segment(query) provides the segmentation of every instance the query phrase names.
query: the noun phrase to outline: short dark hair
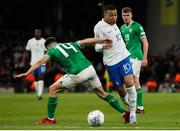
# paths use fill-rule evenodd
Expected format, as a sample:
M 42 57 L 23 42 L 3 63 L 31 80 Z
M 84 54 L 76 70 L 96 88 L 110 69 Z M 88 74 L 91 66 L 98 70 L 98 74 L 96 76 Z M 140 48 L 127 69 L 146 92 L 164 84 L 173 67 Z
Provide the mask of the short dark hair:
M 131 12 L 132 14 L 132 9 L 129 7 L 125 7 L 122 9 L 122 13 L 127 13 Z
M 45 42 L 44 44 L 47 49 L 47 46 L 52 42 L 56 42 L 56 38 L 54 37 L 48 37 Z
M 116 10 L 116 7 L 112 4 L 108 4 L 110 5 L 105 5 L 103 8 L 103 12 L 105 12 L 109 10 Z

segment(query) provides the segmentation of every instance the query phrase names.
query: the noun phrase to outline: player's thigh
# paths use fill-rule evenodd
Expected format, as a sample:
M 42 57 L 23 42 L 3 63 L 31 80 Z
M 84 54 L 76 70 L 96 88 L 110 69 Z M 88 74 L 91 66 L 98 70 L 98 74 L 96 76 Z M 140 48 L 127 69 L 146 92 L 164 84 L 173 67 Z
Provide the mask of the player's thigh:
M 85 75 L 89 75 L 89 79 L 82 84 L 85 85 L 87 87 L 92 88 L 99 97 L 103 99 L 107 96 L 107 94 L 102 87 L 102 85 L 99 78 L 96 73 L 95 69 L 94 68 L 90 68 L 90 73 L 89 73 Z
M 75 74 L 67 74 L 60 78 L 59 81 L 61 82 L 62 86 L 67 88 L 71 88 L 79 84 L 87 83 L 89 84 L 87 81 L 91 79 L 94 79 L 94 74 L 96 74 L 95 69 L 94 70 L 93 66 L 90 66 L 88 67 L 80 72 L 81 73 Z
M 86 84 L 83 84 L 87 87 L 88 87 L 94 90 L 95 92 L 99 97 L 104 99 L 107 95 L 107 94 L 104 90 L 100 81 L 97 75 L 95 76 L 93 76 L 95 77 L 91 79 L 84 83 Z
M 92 75 L 95 71 L 93 67 L 94 66 L 90 66 L 88 67 L 79 73 L 77 74 L 67 74 L 60 78 L 59 80 L 63 87 L 67 88 L 71 88 L 79 84 L 82 84 L 92 78 Z
M 63 76 L 59 79 L 56 81 L 60 81 L 58 82 L 60 83 L 62 87 L 69 88 L 71 88 L 75 86 L 79 83 L 76 79 L 77 79 L 76 75 L 68 74 L 67 74 Z
M 70 88 L 76 86 L 77 84 L 81 84 L 85 85 L 89 87 L 95 88 L 96 87 L 101 87 L 101 83 L 99 79 L 93 66 L 90 66 L 88 67 L 76 75 L 71 74 L 67 74 L 60 78 L 60 81 L 63 87 Z
M 65 89 L 65 88 L 60 81 L 61 80 L 58 80 L 52 84 L 49 88 L 49 90 L 50 94 L 54 94 Z
M 142 61 L 134 59 L 130 59 L 131 63 L 132 63 L 132 67 L 133 71 L 135 77 L 139 78 L 140 74 L 141 65 Z
M 110 80 L 114 83 L 112 84 L 116 87 L 120 87 L 121 86 L 123 82 L 121 78 L 121 70 L 119 69 L 121 65 L 120 64 L 119 62 L 118 64 L 110 66 L 106 65 L 105 65 L 107 70 L 110 77 Z
M 82 73 L 81 76 L 84 80 L 83 85 L 84 85 L 91 88 L 97 88 L 102 87 L 102 85 L 100 81 L 98 76 L 97 75 L 95 70 L 93 66 L 89 66 L 91 67 L 88 67 L 87 71 Z

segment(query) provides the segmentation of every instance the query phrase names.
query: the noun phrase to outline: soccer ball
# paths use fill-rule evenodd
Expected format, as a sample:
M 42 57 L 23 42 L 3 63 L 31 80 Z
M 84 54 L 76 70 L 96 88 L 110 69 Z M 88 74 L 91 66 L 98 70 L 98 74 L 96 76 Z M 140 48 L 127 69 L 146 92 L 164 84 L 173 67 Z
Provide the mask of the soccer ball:
M 101 111 L 97 110 L 95 110 L 91 111 L 88 115 L 87 118 L 89 125 L 94 126 L 99 126 L 103 124 L 104 122 L 104 115 Z

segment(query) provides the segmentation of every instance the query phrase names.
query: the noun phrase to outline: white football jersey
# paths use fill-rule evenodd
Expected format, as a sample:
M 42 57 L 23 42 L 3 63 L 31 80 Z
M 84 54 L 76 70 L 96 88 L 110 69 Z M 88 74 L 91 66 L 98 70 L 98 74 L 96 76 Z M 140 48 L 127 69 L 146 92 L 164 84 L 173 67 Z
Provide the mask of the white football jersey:
M 26 50 L 31 51 L 31 60 L 30 64 L 32 65 L 42 58 L 43 58 L 44 54 L 46 50 L 44 43 L 45 43 L 45 39 L 43 38 L 42 38 L 38 40 L 34 39 L 36 38 L 31 38 L 33 39 L 28 40 L 28 42 L 26 46 Z
M 103 19 L 97 23 L 94 28 L 94 33 L 96 38 L 107 38 L 113 41 L 113 45 L 112 48 L 108 49 L 102 49 L 102 46 L 100 44 L 96 44 L 95 46 L 95 50 L 98 52 L 103 52 L 103 61 L 105 65 L 111 66 L 118 63 L 129 56 L 130 54 L 128 50 L 127 51 L 126 46 L 121 35 L 121 33 L 119 29 L 116 24 L 112 25 L 106 23 Z

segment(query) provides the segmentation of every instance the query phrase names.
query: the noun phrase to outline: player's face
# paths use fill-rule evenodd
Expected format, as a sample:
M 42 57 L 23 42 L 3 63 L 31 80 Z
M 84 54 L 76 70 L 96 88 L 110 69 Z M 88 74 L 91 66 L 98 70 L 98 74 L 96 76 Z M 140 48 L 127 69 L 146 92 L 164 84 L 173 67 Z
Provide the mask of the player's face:
M 125 24 L 129 25 L 131 23 L 132 19 L 132 13 L 130 12 L 126 13 L 122 13 L 122 18 Z
M 105 22 L 106 22 L 111 25 L 115 24 L 117 20 L 117 10 L 109 10 L 104 13 L 104 18 Z
M 41 31 L 39 30 L 35 30 L 34 34 L 36 39 L 40 39 L 41 37 Z

